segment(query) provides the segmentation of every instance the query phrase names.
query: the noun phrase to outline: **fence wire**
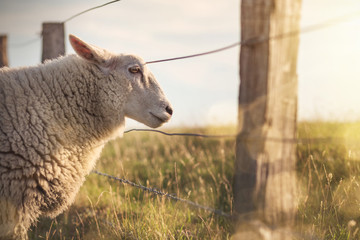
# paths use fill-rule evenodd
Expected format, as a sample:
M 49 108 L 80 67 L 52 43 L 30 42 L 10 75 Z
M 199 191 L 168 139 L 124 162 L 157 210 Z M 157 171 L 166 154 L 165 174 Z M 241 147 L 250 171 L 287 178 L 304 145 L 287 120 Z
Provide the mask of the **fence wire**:
M 164 59 L 154 60 L 146 62 L 146 64 L 150 64 L 170 61 L 179 60 L 202 56 L 216 53 L 224 51 L 238 46 L 245 45 L 252 45 L 262 43 L 268 41 L 286 38 L 302 34 L 310 33 L 316 31 L 323 29 L 349 21 L 360 16 L 360 11 L 349 14 L 344 15 L 340 17 L 331 19 L 320 23 L 308 26 L 303 28 L 298 31 L 294 31 L 282 33 L 277 35 L 265 37 L 258 37 L 237 42 L 227 46 L 217 49 L 205 52 L 189 55 L 183 56 Z
M 353 139 L 338 137 L 327 137 L 305 138 L 301 137 L 295 138 L 259 137 L 243 137 L 237 134 L 222 134 L 218 135 L 214 134 L 187 133 L 175 132 L 177 133 L 171 133 L 159 130 L 153 129 L 130 129 L 125 131 L 124 130 L 124 134 L 135 132 L 153 132 L 172 137 L 173 136 L 191 137 L 210 138 L 237 138 L 236 140 L 239 142 L 258 142 L 265 141 L 280 142 L 292 144 L 334 144 L 339 145 L 343 144 L 350 145 L 359 145 L 359 139 Z
M 220 48 L 204 52 L 189 55 L 170 58 L 162 59 L 147 61 L 146 64 L 150 64 L 171 61 L 179 60 L 197 57 L 203 56 L 220 52 L 236 47 L 243 45 L 250 45 L 257 44 L 268 41 L 290 37 L 295 35 L 304 34 L 316 31 L 346 22 L 352 20 L 359 17 L 360 11 L 356 11 L 358 12 L 351 13 L 316 24 L 308 26 L 303 28 L 298 31 L 294 31 L 266 37 L 261 37 L 240 41 Z M 93 7 L 78 13 L 68 18 L 60 23 L 65 23 L 73 19 L 86 13 L 105 6 L 121 1 L 122 0 L 114 0 L 98 6 Z M 27 41 L 23 43 L 13 44 L 13 47 L 23 47 L 31 44 L 42 38 L 42 33 L 38 38 Z
M 122 0 L 113 0 L 115 1 L 111 1 L 101 5 L 94 7 L 88 9 L 78 13 L 64 20 L 62 23 L 65 23 L 79 16 L 96 9 L 101 8 L 108 5 L 113 4 L 113 3 L 121 1 Z
M 109 179 L 117 181 L 123 183 L 150 193 L 156 195 L 170 199 L 176 201 L 182 202 L 192 207 L 204 210 L 223 217 L 230 218 L 234 218 L 234 215 L 225 212 L 221 210 L 199 204 L 195 202 L 175 196 L 172 194 L 166 193 L 155 188 L 147 187 L 140 184 L 137 184 L 129 180 L 113 176 L 108 174 L 93 170 L 92 172 L 98 175 L 106 177 Z M 243 139 L 239 138 L 236 140 L 241 141 L 271 141 L 282 142 L 296 144 L 307 144 L 328 143 L 335 144 L 354 143 L 354 144 L 359 142 L 355 139 L 351 140 L 344 138 L 318 137 L 320 138 L 296 138 L 292 139 L 276 138 L 253 138 Z M 124 132 L 124 133 L 137 132 L 153 132 L 162 134 L 168 136 L 196 137 L 209 138 L 223 138 L 236 137 L 236 134 L 218 135 L 210 135 L 194 133 L 170 133 L 158 130 L 150 129 L 131 129 Z
M 101 8 L 108 5 L 121 1 L 122 0 L 114 0 L 109 2 L 90 8 L 85 10 L 78 13 L 74 15 L 69 17 L 63 21 L 59 22 L 65 24 L 66 23 L 75 18 L 88 12 L 92 11 L 96 9 Z M 37 37 L 32 39 L 21 43 L 11 44 L 11 46 L 16 48 L 20 47 L 24 47 L 34 43 L 41 39 L 42 39 L 42 33 L 41 33 L 37 35 L 39 36 Z
M 194 137 L 211 138 L 229 138 L 236 137 L 236 134 L 229 134 L 217 135 L 213 135 L 194 133 L 170 133 L 158 130 L 152 129 L 132 129 L 124 131 L 124 133 L 137 132 L 153 132 L 158 133 L 169 136 L 185 136 Z
M 241 45 L 250 45 L 278 39 L 290 37 L 295 35 L 308 33 L 316 31 L 346 22 L 352 20 L 356 17 L 359 17 L 360 11 L 352 14 L 348 14 L 341 17 L 332 19 L 324 22 L 303 28 L 299 31 L 290 32 L 268 37 L 261 37 L 237 42 L 217 49 L 195 54 L 171 58 L 148 61 L 146 64 L 150 64 L 185 59 L 203 56 L 220 52 L 237 47 Z M 158 196 L 165 197 L 172 200 L 184 203 L 195 208 L 203 210 L 227 218 L 232 218 L 232 215 L 221 210 L 199 204 L 190 200 L 181 198 L 150 187 L 146 187 L 140 184 L 137 184 L 128 180 L 97 171 L 98 170 L 93 170 L 92 172 L 97 175 L 106 177 L 109 179 L 126 184 Z M 319 143 L 329 142 L 334 143 L 344 143 L 345 139 L 339 138 L 331 138 L 327 137 L 323 138 L 296 138 L 292 139 L 276 138 L 243 138 L 238 137 L 238 141 L 262 141 L 266 140 L 275 141 L 286 142 L 294 144 Z M 158 130 L 148 129 L 131 129 L 124 132 L 124 133 L 137 132 L 154 132 L 169 136 L 184 136 L 191 137 L 214 138 L 234 138 L 239 135 L 236 134 L 213 135 L 194 133 L 170 133 Z M 98 6 L 87 9 L 72 16 L 61 22 L 66 23 L 75 18 L 86 13 L 99 8 L 121 1 L 122 0 L 114 0 Z M 31 44 L 42 38 L 42 34 L 38 38 L 27 41 L 26 42 L 12 45 L 14 47 L 23 47 Z
M 221 210 L 212 208 L 207 206 L 201 205 L 192 201 L 174 196 L 174 195 L 160 191 L 154 188 L 152 188 L 146 187 L 140 184 L 137 184 L 126 179 L 123 179 L 118 177 L 112 176 L 108 174 L 100 172 L 96 170 L 91 171 L 98 175 L 107 177 L 108 178 L 131 186 L 153 194 L 168 198 L 172 200 L 173 200 L 185 203 L 193 207 L 207 211 L 220 216 L 229 218 L 233 216 L 232 215 L 228 213 L 226 213 Z

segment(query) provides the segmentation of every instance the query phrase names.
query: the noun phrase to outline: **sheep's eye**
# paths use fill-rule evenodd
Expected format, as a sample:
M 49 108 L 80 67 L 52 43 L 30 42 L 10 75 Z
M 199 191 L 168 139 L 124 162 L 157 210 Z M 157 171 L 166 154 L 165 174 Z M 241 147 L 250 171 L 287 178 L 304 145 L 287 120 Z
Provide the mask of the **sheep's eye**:
M 138 66 L 135 66 L 131 67 L 128 69 L 130 73 L 139 73 L 140 71 L 140 67 Z

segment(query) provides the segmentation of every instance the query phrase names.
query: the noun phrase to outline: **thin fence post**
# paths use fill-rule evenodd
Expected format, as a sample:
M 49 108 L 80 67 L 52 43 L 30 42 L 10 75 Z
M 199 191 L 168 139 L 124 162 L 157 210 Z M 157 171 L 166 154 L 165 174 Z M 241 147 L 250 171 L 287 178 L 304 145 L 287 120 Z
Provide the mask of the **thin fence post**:
M 273 141 L 273 139 L 295 139 L 296 135 L 297 91 L 297 81 L 296 66 L 299 38 L 297 34 L 266 41 L 256 41 L 252 44 L 242 44 L 240 54 L 240 81 L 238 123 L 238 133 L 236 145 L 236 156 L 234 180 L 234 211 L 239 220 L 238 224 L 239 232 L 234 239 L 290 239 L 289 232 L 281 233 L 280 229 L 287 229 L 293 227 L 297 206 L 296 201 L 295 144 L 285 141 Z M 242 0 L 241 7 L 241 40 L 258 39 L 264 39 L 290 32 L 297 32 L 299 28 L 301 0 L 285 0 L 279 1 L 257 0 Z
M 0 35 L 0 68 L 6 66 L 8 66 L 8 62 L 7 49 L 7 35 Z
M 52 23 L 46 22 L 42 24 L 42 33 L 43 39 L 42 44 L 43 42 L 42 57 L 42 62 L 43 62 L 48 59 L 53 59 L 65 54 L 65 42 L 64 38 L 65 36 L 64 27 L 64 23 Z

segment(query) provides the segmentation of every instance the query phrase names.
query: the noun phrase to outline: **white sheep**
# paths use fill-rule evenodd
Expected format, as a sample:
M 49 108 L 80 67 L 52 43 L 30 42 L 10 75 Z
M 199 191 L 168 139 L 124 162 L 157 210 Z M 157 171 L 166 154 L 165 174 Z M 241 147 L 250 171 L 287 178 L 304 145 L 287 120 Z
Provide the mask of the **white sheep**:
M 154 77 L 142 59 L 136 56 L 123 54 L 117 55 L 86 43 L 70 34 L 70 43 L 77 54 L 58 58 L 35 67 L 5 68 L 0 68 L 0 239 L 27 239 L 27 229 L 42 215 L 55 217 L 71 205 L 86 176 L 93 168 L 105 143 L 114 137 L 122 136 L 126 117 L 130 117 L 151 127 L 157 127 L 168 121 L 172 114 L 172 108 Z

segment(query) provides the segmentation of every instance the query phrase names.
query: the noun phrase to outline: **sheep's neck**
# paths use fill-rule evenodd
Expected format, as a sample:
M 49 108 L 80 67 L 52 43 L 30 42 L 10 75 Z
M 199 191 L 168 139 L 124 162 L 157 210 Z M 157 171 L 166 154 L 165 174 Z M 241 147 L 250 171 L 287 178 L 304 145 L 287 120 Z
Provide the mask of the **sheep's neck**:
M 58 129 L 53 133 L 57 135 L 59 140 L 64 139 L 61 144 L 67 149 L 71 149 L 78 156 L 74 156 L 77 160 L 85 159 L 83 168 L 85 172 L 90 171 L 100 153 L 103 146 L 110 138 L 114 136 L 114 132 L 118 131 L 122 132 L 124 125 L 124 116 L 111 114 L 99 104 L 102 89 L 99 85 L 102 81 L 106 81 L 110 77 L 103 74 L 99 69 L 92 65 L 86 63 L 82 60 L 74 56 L 70 56 L 60 64 L 50 63 L 41 68 L 42 75 L 43 87 L 53 114 L 54 128 Z M 88 162 L 89 157 L 94 159 Z M 50 73 L 52 77 L 46 77 Z
M 53 119 L 60 128 L 59 130 L 67 134 L 66 139 L 71 140 L 71 145 L 83 142 L 94 137 L 99 138 L 98 134 L 101 120 L 101 116 L 97 114 L 96 110 L 94 107 L 96 100 L 96 90 L 92 81 L 93 75 L 89 80 L 90 70 L 86 69 L 84 64 L 76 58 L 71 59 L 67 58 L 66 61 L 62 61 L 56 64 L 52 62 L 43 66 L 40 70 L 43 78 L 39 80 L 44 82 L 40 83 L 44 88 L 44 93 L 45 93 L 52 110 L 54 119 Z M 91 73 L 96 75 L 96 72 Z

